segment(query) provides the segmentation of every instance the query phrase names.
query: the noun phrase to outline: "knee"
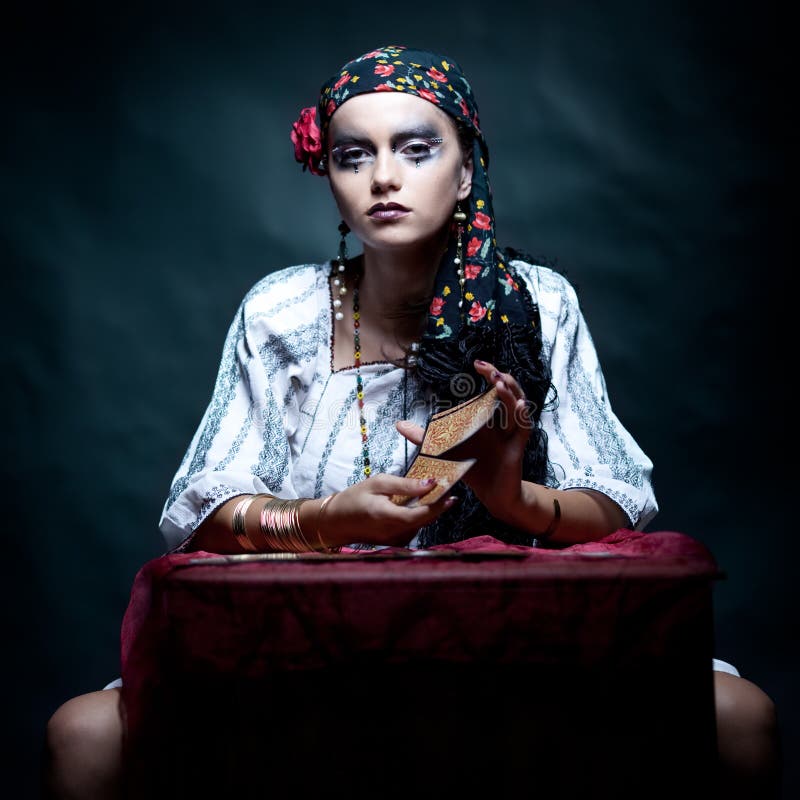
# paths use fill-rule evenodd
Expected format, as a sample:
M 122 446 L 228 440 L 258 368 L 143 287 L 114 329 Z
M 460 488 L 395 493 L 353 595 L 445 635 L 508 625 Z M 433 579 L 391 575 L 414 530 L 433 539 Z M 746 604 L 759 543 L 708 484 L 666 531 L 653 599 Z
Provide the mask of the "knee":
M 777 709 L 772 699 L 757 685 L 745 679 L 725 673 L 715 673 L 715 690 L 717 727 L 720 734 L 739 738 L 753 736 L 764 737 L 772 739 L 777 737 L 778 725 Z
M 45 746 L 47 759 L 52 762 L 65 758 L 73 758 L 83 753 L 97 753 L 117 751 L 122 745 L 122 724 L 119 709 L 119 690 L 109 690 L 105 692 L 97 692 L 73 698 L 58 708 L 47 723 L 45 735 Z

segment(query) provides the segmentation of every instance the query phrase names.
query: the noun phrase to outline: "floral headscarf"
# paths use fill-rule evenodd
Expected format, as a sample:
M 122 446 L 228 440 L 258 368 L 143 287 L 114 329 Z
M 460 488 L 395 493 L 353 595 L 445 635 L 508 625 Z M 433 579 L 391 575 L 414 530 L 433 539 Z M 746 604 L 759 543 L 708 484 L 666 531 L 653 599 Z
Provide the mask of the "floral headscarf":
M 495 364 L 500 370 L 512 373 L 520 382 L 531 404 L 533 426 L 523 465 L 523 477 L 541 482 L 547 473 L 546 442 L 538 422 L 550 384 L 550 375 L 542 360 L 538 310 L 524 284 L 496 243 L 491 193 L 488 175 L 489 151 L 480 127 L 477 105 L 470 85 L 456 61 L 432 52 L 400 46 L 386 46 L 371 51 L 347 63 L 322 86 L 317 106 L 303 109 L 291 132 L 296 160 L 315 175 L 324 175 L 328 127 L 335 111 L 351 97 L 370 92 L 393 91 L 414 95 L 434 104 L 473 133 L 473 175 L 463 242 L 464 276 L 463 298 L 455 261 L 456 244 L 454 236 L 438 270 L 425 333 L 420 344 L 416 374 L 433 392 L 442 407 L 461 401 L 485 388 L 471 366 L 476 357 Z M 462 503 L 439 519 L 448 518 L 447 526 L 442 526 L 435 540 L 465 538 L 464 526 L 452 518 L 453 512 L 475 519 L 477 500 Z M 506 532 L 505 539 L 529 542 L 530 538 Z M 497 524 L 487 525 L 484 519 L 483 531 L 498 534 Z M 445 527 L 454 533 L 442 536 Z

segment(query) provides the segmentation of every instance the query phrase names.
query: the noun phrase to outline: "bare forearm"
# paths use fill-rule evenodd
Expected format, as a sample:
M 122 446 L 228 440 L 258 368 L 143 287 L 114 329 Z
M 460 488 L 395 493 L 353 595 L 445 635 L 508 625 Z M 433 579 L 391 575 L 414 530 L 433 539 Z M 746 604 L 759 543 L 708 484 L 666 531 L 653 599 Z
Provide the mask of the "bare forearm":
M 198 528 L 187 549 L 192 551 L 203 550 L 210 552 L 228 554 L 237 554 L 249 551 L 242 547 L 233 532 L 233 516 L 236 505 L 246 497 L 242 495 L 230 499 L 216 509 Z M 260 529 L 260 515 L 267 498 L 260 498 L 249 505 L 245 515 L 245 529 L 247 537 L 259 552 L 267 552 L 275 548 L 270 548 Z M 307 500 L 299 507 L 299 520 L 302 531 L 312 545 L 318 544 L 315 536 L 316 522 L 322 500 Z M 341 544 L 325 541 L 326 545 Z
M 558 544 L 572 544 L 597 540 L 619 529 L 631 526 L 628 517 L 616 503 L 604 494 L 592 490 L 578 489 L 558 490 L 549 488 L 523 480 L 520 501 L 511 511 L 507 520 L 514 526 L 533 534 L 544 532 L 554 520 L 555 512 L 554 499 L 559 502 L 560 516 L 555 533 L 547 539 Z
M 187 549 L 232 554 L 251 552 L 324 550 L 341 547 L 351 542 L 362 542 L 393 546 L 406 545 L 413 537 L 415 532 L 452 506 L 456 498 L 445 496 L 432 503 L 402 506 L 391 501 L 392 496 L 421 497 L 430 491 L 434 483 L 432 479 L 421 480 L 383 474 L 377 474 L 344 490 L 319 499 L 281 500 L 268 495 L 239 495 L 223 503 L 199 527 Z

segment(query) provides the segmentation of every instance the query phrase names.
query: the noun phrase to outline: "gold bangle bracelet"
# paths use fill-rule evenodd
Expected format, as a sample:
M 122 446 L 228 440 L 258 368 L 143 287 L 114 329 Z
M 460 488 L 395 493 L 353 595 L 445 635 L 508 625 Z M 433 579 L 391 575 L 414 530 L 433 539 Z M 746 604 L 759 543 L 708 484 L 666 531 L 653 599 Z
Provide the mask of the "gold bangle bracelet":
M 304 535 L 299 522 L 299 508 L 307 499 L 287 499 L 273 498 L 264 505 L 260 514 L 259 525 L 261 532 L 271 549 L 278 551 L 286 551 L 299 553 L 314 550 Z
M 257 548 L 247 535 L 245 521 L 246 513 L 249 507 L 255 499 L 256 495 L 247 495 L 237 503 L 234 509 L 232 519 L 232 530 L 237 542 L 242 549 L 249 552 L 256 552 Z
M 561 512 L 560 505 L 557 499 L 553 498 L 554 512 L 554 516 L 547 528 L 541 533 L 535 534 L 535 538 L 539 540 L 544 540 L 552 537 L 555 533 L 559 525 L 561 517 Z
M 319 542 L 320 548 L 324 551 L 329 551 L 338 552 L 339 548 L 337 547 L 330 547 L 324 543 L 321 533 L 321 520 L 326 507 L 328 504 L 339 492 L 335 492 L 327 497 L 321 503 L 317 516 L 316 525 L 316 536 Z
M 274 523 L 270 524 L 273 518 L 273 507 L 282 501 L 274 497 L 265 502 L 260 513 L 259 520 L 259 529 L 269 551 L 279 551 L 282 549 L 277 537 L 272 533 L 275 529 Z

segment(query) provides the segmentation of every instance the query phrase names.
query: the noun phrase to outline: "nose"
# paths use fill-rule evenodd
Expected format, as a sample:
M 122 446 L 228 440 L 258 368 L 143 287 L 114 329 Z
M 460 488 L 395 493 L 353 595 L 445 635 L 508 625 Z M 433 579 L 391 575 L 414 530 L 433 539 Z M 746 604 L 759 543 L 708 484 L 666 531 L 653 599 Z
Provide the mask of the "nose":
M 373 164 L 371 185 L 371 189 L 374 194 L 382 194 L 392 190 L 398 190 L 401 186 L 400 165 L 394 153 L 390 149 L 386 148 L 380 150 L 377 155 Z

